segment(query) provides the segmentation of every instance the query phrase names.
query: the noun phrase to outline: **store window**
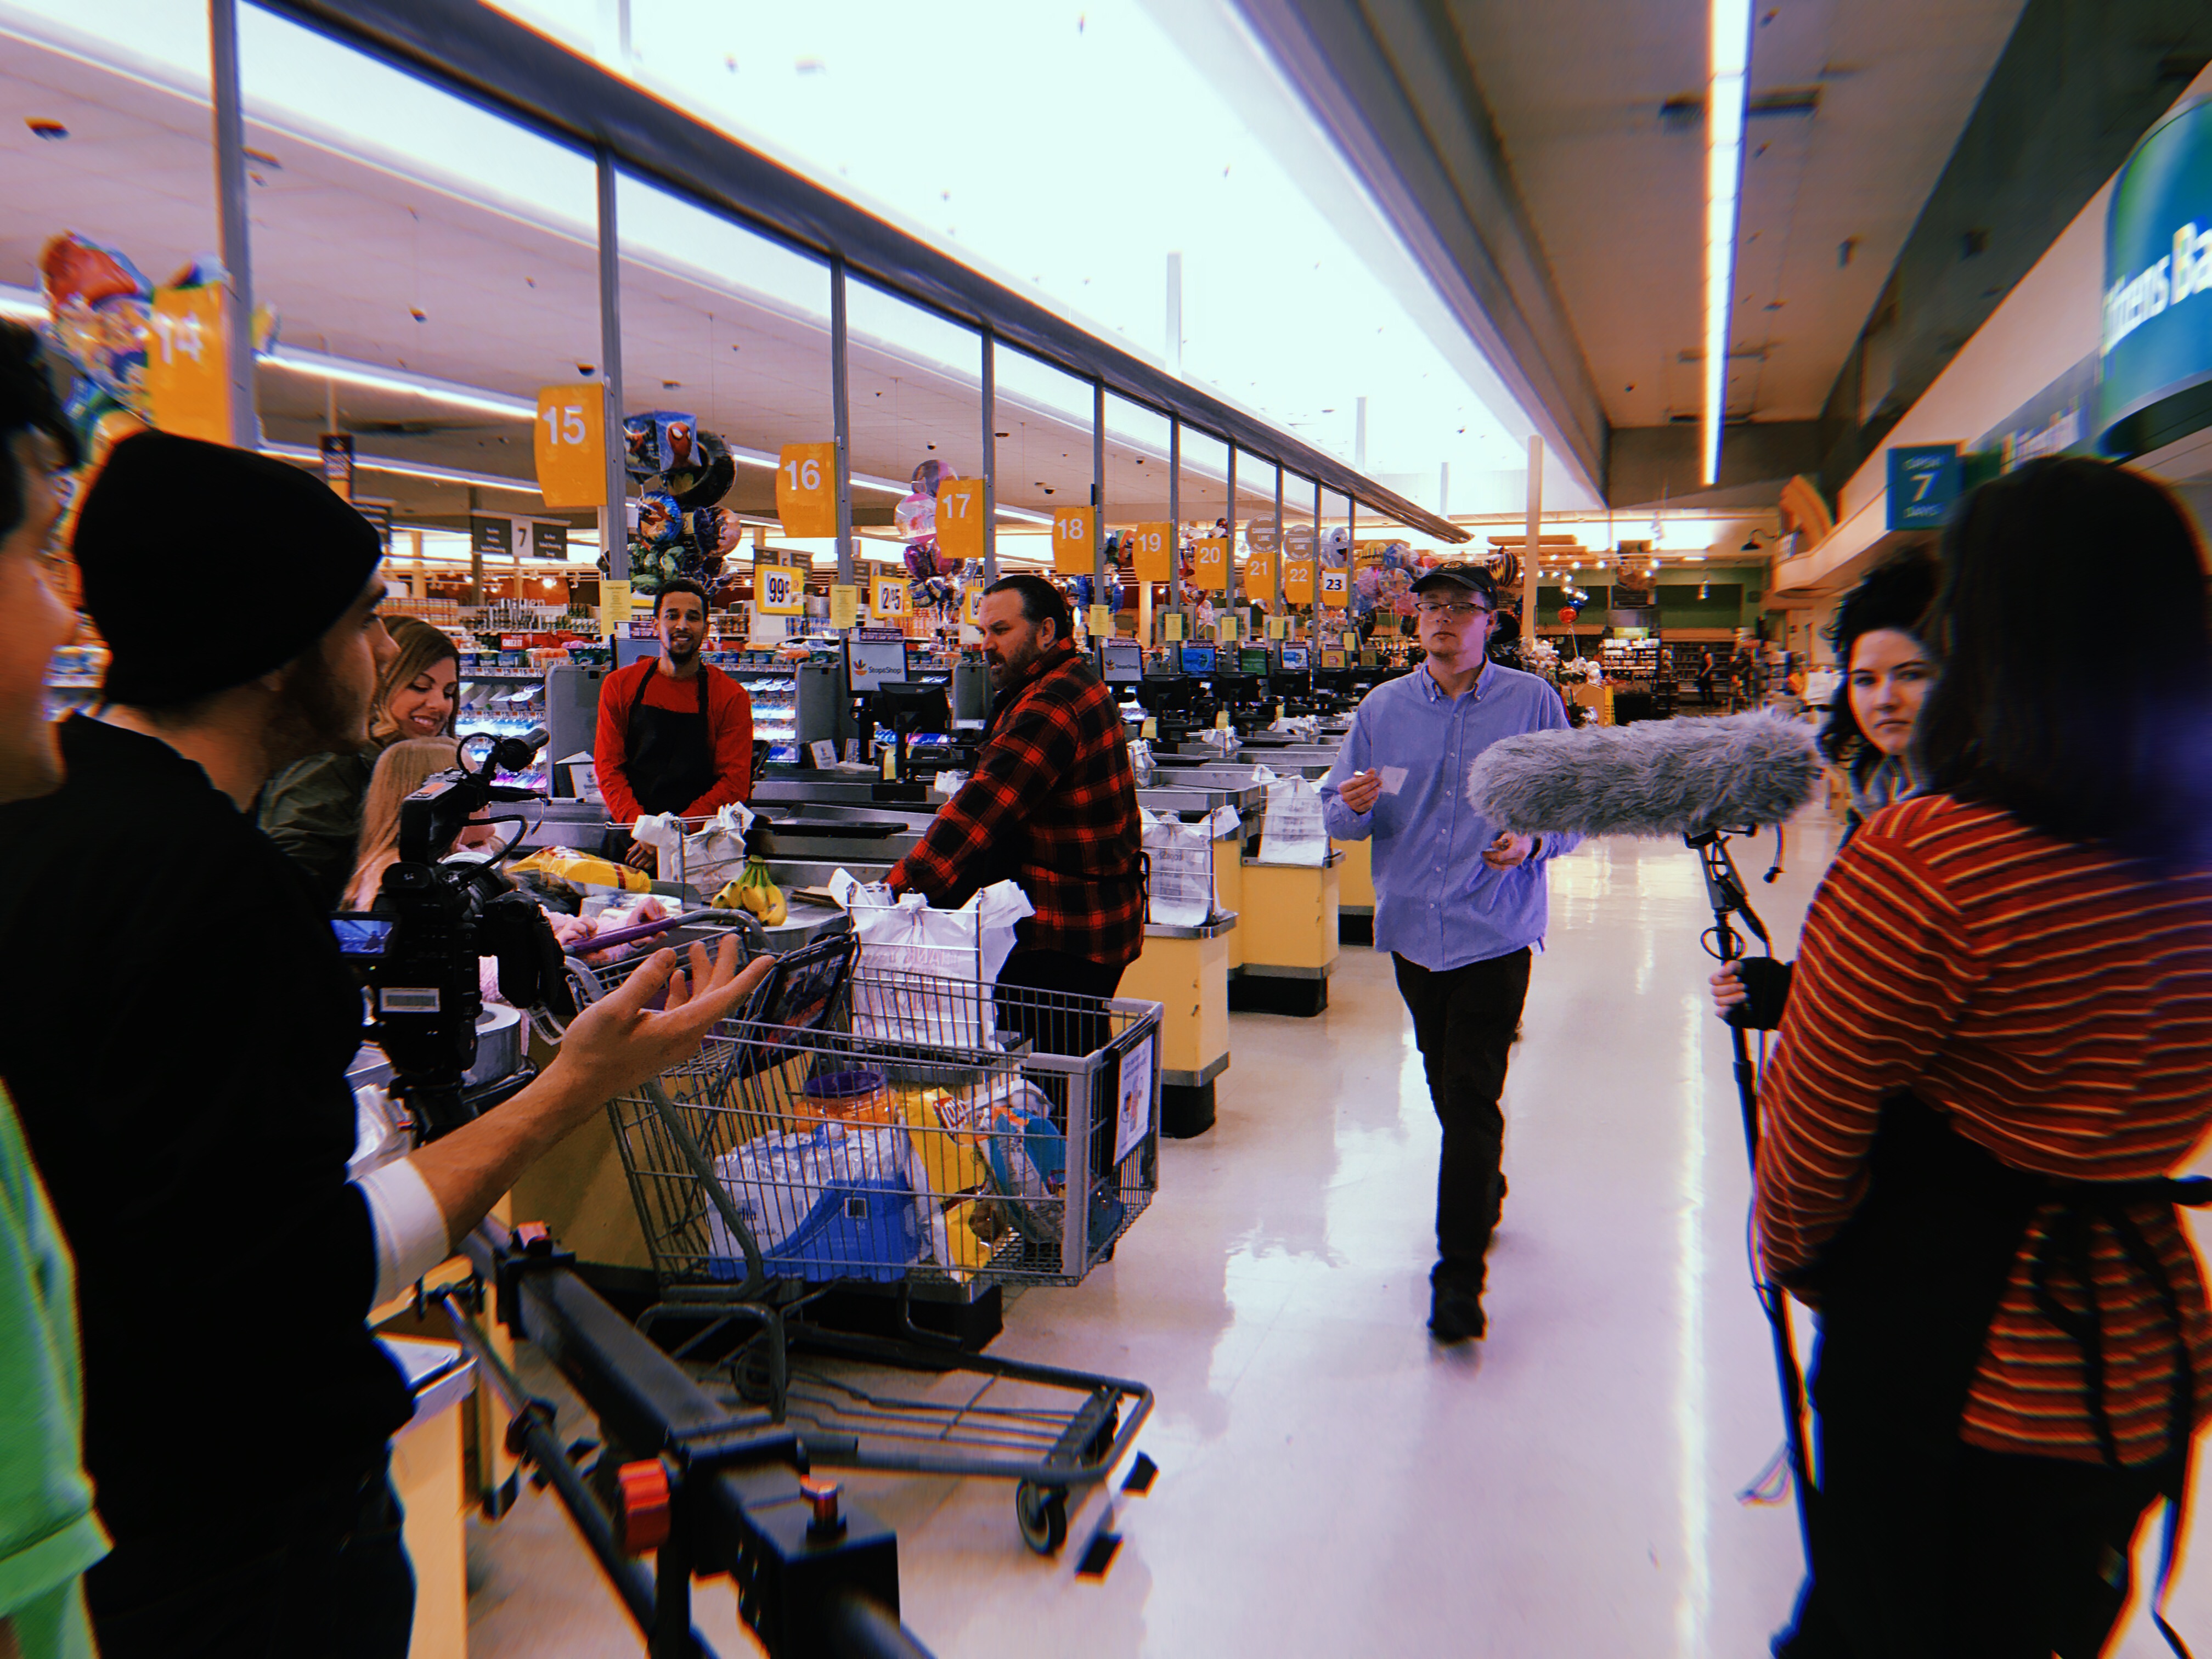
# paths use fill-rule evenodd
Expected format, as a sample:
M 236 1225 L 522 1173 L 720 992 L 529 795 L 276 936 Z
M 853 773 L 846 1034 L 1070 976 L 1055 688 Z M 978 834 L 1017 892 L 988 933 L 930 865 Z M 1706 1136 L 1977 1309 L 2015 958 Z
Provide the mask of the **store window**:
M 1186 424 L 1179 434 L 1179 602 L 1185 610 L 1191 638 L 1213 627 L 1216 612 L 1226 606 L 1235 568 L 1231 559 L 1234 539 L 1227 487 L 1230 447 L 1222 439 Z
M 709 661 L 726 651 L 777 645 L 826 616 L 836 522 L 830 271 L 827 264 L 658 186 L 620 173 L 617 187 L 629 565 L 636 615 L 623 632 L 648 633 L 651 598 L 669 577 L 695 579 L 708 591 L 715 631 Z M 774 592 L 763 602 L 761 569 Z M 787 460 L 790 487 L 779 484 Z
M 264 447 L 314 466 L 392 528 L 392 606 L 452 625 L 464 603 L 489 607 L 477 621 L 516 634 L 546 633 L 597 603 L 598 513 L 548 504 L 538 483 L 536 433 L 541 387 L 574 386 L 592 403 L 600 380 L 594 165 L 590 159 L 319 33 L 250 7 L 240 7 L 240 74 L 246 108 L 254 294 L 272 319 L 256 378 Z M 475 694 L 493 700 L 501 689 L 486 681 Z
M 1237 605 L 1245 610 L 1272 608 L 1275 599 L 1274 573 L 1280 548 L 1275 522 L 1277 466 L 1272 462 L 1239 447 L 1236 459 L 1236 491 L 1233 516 L 1238 537 L 1237 550 L 1239 574 Z
M 1093 387 L 1090 382 L 1002 343 L 996 351 L 997 501 L 1013 516 L 1000 526 L 999 548 L 1002 569 L 1054 570 L 1055 521 L 1065 531 L 1070 520 L 1062 509 L 1091 504 Z M 1081 603 L 1088 605 L 1089 568 L 1071 558 L 1063 574 L 1072 583 L 1080 580 Z

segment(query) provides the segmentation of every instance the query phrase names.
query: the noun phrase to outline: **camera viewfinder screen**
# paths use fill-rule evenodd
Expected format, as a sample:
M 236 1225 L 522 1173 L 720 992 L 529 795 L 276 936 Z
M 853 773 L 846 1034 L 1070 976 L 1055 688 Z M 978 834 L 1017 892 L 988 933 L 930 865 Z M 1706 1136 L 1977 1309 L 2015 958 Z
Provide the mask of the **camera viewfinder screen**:
M 390 919 L 356 915 L 332 917 L 331 926 L 342 955 L 349 957 L 379 957 L 384 953 L 396 922 Z

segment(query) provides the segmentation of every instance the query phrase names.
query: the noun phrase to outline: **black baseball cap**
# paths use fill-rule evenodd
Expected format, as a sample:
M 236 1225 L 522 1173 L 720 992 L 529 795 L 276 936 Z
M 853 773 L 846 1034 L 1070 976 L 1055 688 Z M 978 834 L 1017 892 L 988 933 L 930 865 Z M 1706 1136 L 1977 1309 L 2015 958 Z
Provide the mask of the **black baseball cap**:
M 1410 591 L 1415 595 L 1450 586 L 1474 594 L 1494 611 L 1499 603 L 1496 582 L 1492 572 L 1484 566 L 1463 563 L 1441 564 L 1426 573 L 1413 584 Z

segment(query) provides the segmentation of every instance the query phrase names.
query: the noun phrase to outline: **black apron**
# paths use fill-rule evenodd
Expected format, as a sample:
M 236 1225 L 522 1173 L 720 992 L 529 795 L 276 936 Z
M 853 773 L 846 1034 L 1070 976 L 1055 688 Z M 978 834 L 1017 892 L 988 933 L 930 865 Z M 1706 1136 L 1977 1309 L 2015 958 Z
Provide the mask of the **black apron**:
M 2110 1224 L 2130 1259 L 2162 1292 L 2180 1358 L 2169 1425 L 2172 1444 L 2186 1449 L 2193 1425 L 2193 1378 L 2172 1285 L 2125 1206 L 2148 1199 L 2179 1202 L 2185 1182 L 2072 1183 L 2011 1168 L 1950 1127 L 1948 1118 L 1905 1092 L 1886 1100 L 1869 1155 L 1867 1195 L 1804 1283 L 1820 1302 L 1820 1333 L 1811 1395 L 1818 1413 L 1820 1485 L 1813 1513 L 1813 1559 L 1791 1634 L 1774 1649 L 1784 1659 L 1898 1658 L 2012 1651 L 1995 1632 L 1955 1628 L 1962 1590 L 1961 1542 L 1973 1527 L 1961 1504 L 1962 1473 L 1975 1455 L 1959 1432 L 1990 1329 L 2031 1223 L 2045 1205 L 2057 1205 L 2031 1267 L 2039 1307 L 2079 1346 L 2106 1467 L 2032 1457 L 1998 1460 L 2026 1478 L 2091 1486 L 2097 1506 L 2112 1506 L 2119 1559 L 2142 1507 L 2160 1494 L 2169 1498 L 2167 1550 L 2152 1610 L 2179 1653 L 2161 1609 L 2188 1458 L 2123 1470 L 2105 1425 L 2100 1334 L 2093 1297 L 2082 1296 L 2091 1218 Z M 2094 1654 L 2126 1602 L 2128 1579 L 2110 1554 L 2051 1589 L 2049 1604 L 2066 1609 L 2051 1632 L 2061 1659 Z
M 649 706 L 645 697 L 657 665 L 641 682 L 627 721 L 623 775 L 643 813 L 679 813 L 713 788 L 717 776 L 708 713 L 708 666 L 702 663 L 697 676 L 697 708 L 695 714 Z

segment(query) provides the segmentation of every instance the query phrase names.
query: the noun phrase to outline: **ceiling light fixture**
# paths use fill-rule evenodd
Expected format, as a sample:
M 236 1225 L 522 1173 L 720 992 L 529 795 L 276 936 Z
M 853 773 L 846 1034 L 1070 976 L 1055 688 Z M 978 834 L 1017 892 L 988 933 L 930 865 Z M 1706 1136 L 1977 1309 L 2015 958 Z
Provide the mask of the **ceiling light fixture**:
M 360 454 L 355 457 L 355 465 L 362 471 L 537 495 L 539 487 L 531 480 Z M 261 453 L 289 459 L 321 465 L 320 450 L 286 443 L 264 442 Z
M 448 405 L 531 422 L 537 418 L 536 402 L 507 397 L 405 372 L 373 368 L 325 354 L 281 346 L 259 355 L 258 362 L 272 368 L 359 387 L 416 396 Z
M 1708 94 L 1705 379 L 1702 439 L 1704 484 L 1717 483 L 1725 404 L 1735 245 L 1736 238 L 1751 40 L 1751 0 L 1710 0 L 1710 76 Z

